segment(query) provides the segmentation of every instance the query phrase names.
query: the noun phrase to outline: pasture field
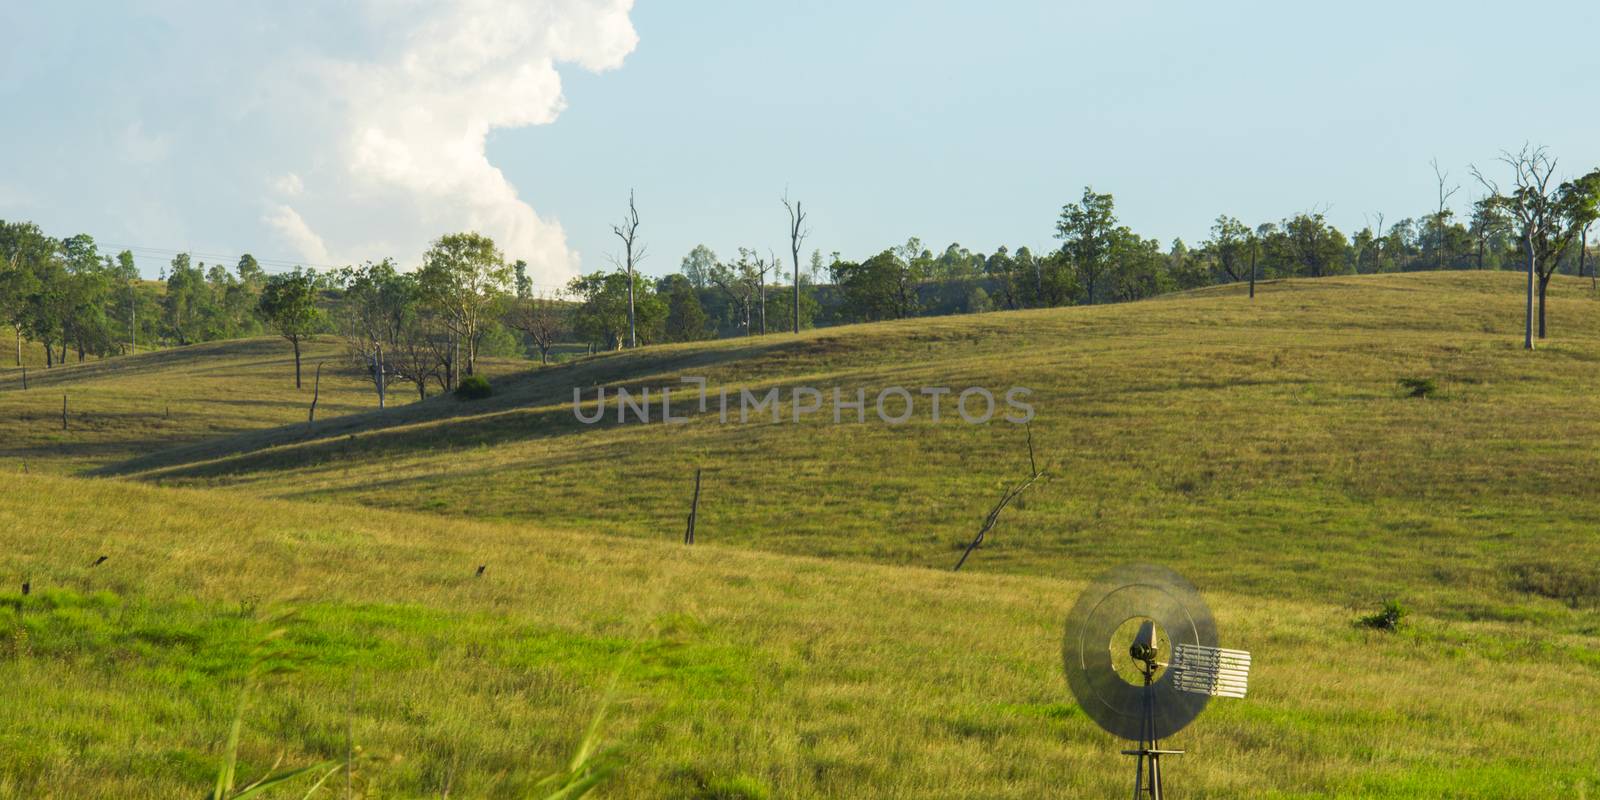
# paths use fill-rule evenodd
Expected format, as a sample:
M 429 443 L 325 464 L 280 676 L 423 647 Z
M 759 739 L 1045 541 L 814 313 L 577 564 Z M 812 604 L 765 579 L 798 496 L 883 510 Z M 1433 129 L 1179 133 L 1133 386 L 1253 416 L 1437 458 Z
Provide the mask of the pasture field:
M 244 772 L 358 754 L 350 780 L 367 797 L 521 797 L 569 756 L 607 696 L 602 731 L 618 769 L 602 797 L 1081 797 L 1125 792 L 1130 764 L 1076 706 L 1059 672 L 1061 621 L 1082 586 L 1106 566 L 1156 560 L 1194 579 L 1216 612 L 1224 644 L 1256 654 L 1249 699 L 1219 702 L 1170 743 L 1190 751 L 1166 767 L 1174 797 L 1582 797 L 1600 792 L 1600 740 L 1588 727 L 1600 704 L 1600 305 L 1584 281 L 1553 283 L 1550 341 L 1522 352 L 1517 275 L 1457 272 L 1325 279 L 1218 288 L 1126 305 L 912 320 L 607 354 L 548 367 L 494 363 L 495 397 L 470 403 L 442 397 L 376 411 L 370 385 L 325 373 L 317 424 L 308 426 L 285 343 L 269 339 L 216 344 L 57 369 L 29 392 L 0 391 L 0 797 L 200 797 L 214 774 L 251 663 L 293 666 L 260 682 L 244 709 Z M 865 388 L 869 398 L 883 387 L 1027 387 L 1037 414 L 1028 427 L 930 420 L 924 405 L 908 424 L 832 424 L 831 409 L 799 420 L 720 424 L 714 410 L 677 425 L 576 421 L 572 389 L 672 387 L 696 375 L 716 389 Z M 949 570 L 1002 492 L 1029 474 L 1028 436 L 1044 477 L 1014 504 L 960 574 Z M 1353 624 L 1388 598 L 1413 611 L 1394 634 Z M 705 475 L 695 547 L 680 544 L 695 468 Z M 82 398 L 87 422 L 59 431 L 60 391 Z M 1429 397 L 1412 397 L 1403 379 L 1432 381 Z
M 0 371 L 0 463 L 58 473 L 76 472 L 180 445 L 307 421 L 318 363 L 324 364 L 316 417 L 324 420 L 377 407 L 374 386 L 351 372 L 343 362 L 341 345 L 332 336 L 303 343 L 303 387 L 295 389 L 292 351 L 286 341 L 274 338 L 209 343 L 45 369 L 41 357 L 28 361 L 28 391 L 23 391 L 22 370 L 8 365 Z M 415 401 L 414 388 L 392 386 L 386 403 L 397 406 Z M 507 360 L 486 360 L 484 372 L 492 377 L 521 366 Z M 68 430 L 61 430 L 62 394 L 67 395 Z
M 603 797 L 1089 797 L 1126 791 L 1127 759 L 1074 705 L 1059 672 L 1060 621 L 1088 573 L 1074 569 L 1053 577 L 951 572 L 772 554 L 713 544 L 686 547 L 632 538 L 36 474 L 14 479 L 0 514 L 0 570 L 29 573 L 35 589 L 26 599 L 9 589 L 0 605 L 0 797 L 194 797 L 204 792 L 222 750 L 250 653 L 281 609 L 297 609 L 273 655 L 297 669 L 264 681 L 247 705 L 241 751 L 247 776 L 263 771 L 283 752 L 289 765 L 344 757 L 349 742 L 360 748 L 353 781 L 364 797 L 520 797 L 570 755 L 617 672 L 621 673 L 602 734 L 621 767 Z M 1207 593 L 1227 642 L 1258 654 L 1250 699 L 1218 702 L 1172 742 L 1190 752 L 1168 767 L 1170 784 L 1188 797 L 1541 797 L 1596 792 L 1600 738 L 1588 734 L 1600 693 L 1596 638 L 1518 621 L 1464 621 L 1421 613 L 1398 635 L 1354 628 L 1349 608 L 1215 588 Z M 1412 602 L 1426 609 L 1432 596 L 1421 588 Z
M 103 472 L 192 487 L 226 487 L 264 496 L 510 520 L 658 539 L 680 537 L 697 467 L 705 470 L 699 530 L 702 540 L 789 553 L 938 568 L 951 568 L 995 501 L 1030 470 L 1024 429 L 1015 425 L 932 422 L 926 408 L 905 425 L 832 423 L 831 408 L 796 422 L 723 424 L 713 411 L 682 425 L 616 423 L 614 402 L 605 424 L 580 425 L 571 408 L 573 388 L 678 386 L 686 374 L 732 389 L 865 387 L 870 398 L 883 387 L 1030 387 L 1036 457 L 1048 477 L 1025 493 L 968 569 L 1048 575 L 1136 560 L 1154 552 L 1198 566 L 1198 583 L 1354 605 L 1413 595 L 1422 583 L 1458 618 L 1523 619 L 1582 628 L 1523 591 L 1546 573 L 1582 587 L 1600 582 L 1600 352 L 1600 306 L 1583 281 L 1559 282 L 1552 303 L 1553 339 L 1532 355 L 1521 351 L 1515 274 L 1438 273 L 1286 282 L 1264 286 L 1254 305 L 1234 286 L 1138 304 L 916 320 L 613 354 L 503 380 L 499 397 L 478 404 L 439 402 L 334 420 L 317 432 L 283 428 L 206 441 L 107 466 Z M 1403 378 L 1435 380 L 1435 397 L 1408 398 Z

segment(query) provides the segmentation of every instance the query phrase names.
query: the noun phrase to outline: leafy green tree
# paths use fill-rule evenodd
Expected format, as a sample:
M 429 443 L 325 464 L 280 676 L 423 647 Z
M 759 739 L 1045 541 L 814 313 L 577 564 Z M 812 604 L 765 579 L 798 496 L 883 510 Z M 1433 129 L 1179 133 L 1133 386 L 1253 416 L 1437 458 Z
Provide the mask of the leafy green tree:
M 1511 221 L 1502 197 L 1492 194 L 1475 202 L 1469 230 L 1474 242 L 1476 269 L 1499 269 L 1500 254 L 1507 249 L 1507 238 L 1511 231 Z
M 281 336 L 292 344 L 295 358 L 295 388 L 302 388 L 301 342 L 318 331 L 323 316 L 317 306 L 317 291 L 312 277 L 300 270 L 271 277 L 264 288 L 258 304 L 259 313 Z
M 22 366 L 22 342 L 31 331 L 35 298 L 41 290 L 37 265 L 53 256 L 54 243 L 33 223 L 0 221 L 0 320 L 11 327 L 15 336 L 17 366 Z
M 529 299 L 532 294 L 532 281 L 527 272 L 528 265 L 525 260 L 519 259 L 512 264 L 512 269 L 514 276 L 515 295 L 517 299 Z
M 798 328 L 802 329 L 814 327 L 815 321 L 820 310 L 820 304 L 816 298 L 814 291 L 801 291 L 798 296 L 800 318 Z M 793 297 L 783 302 L 776 302 L 771 304 L 772 325 L 775 330 L 797 330 L 793 320 L 794 306 Z M 802 273 L 802 283 L 806 279 Z
M 573 329 L 580 337 L 606 350 L 620 350 L 629 339 L 629 274 L 620 272 L 597 272 L 575 278 L 569 284 L 569 290 L 580 299 L 573 313 Z M 636 271 L 633 275 L 636 333 L 647 343 L 661 340 L 666 314 L 666 306 Z
M 1118 227 L 1111 238 L 1111 262 L 1114 266 L 1108 275 L 1109 291 L 1112 299 L 1121 303 L 1154 296 L 1171 290 L 1175 287 L 1168 269 L 1168 259 L 1163 255 L 1159 240 L 1142 238 L 1125 227 Z
M 664 335 L 666 341 L 673 342 L 695 341 L 707 338 L 710 334 L 708 319 L 695 288 L 685 275 L 675 274 L 664 277 L 657 288 L 658 294 L 666 298 L 666 311 Z
M 1104 290 L 1104 279 L 1111 270 L 1113 240 L 1117 233 L 1117 223 L 1112 195 L 1095 193 L 1090 187 L 1085 187 L 1080 203 L 1064 204 L 1057 223 L 1056 237 L 1063 242 L 1061 252 L 1076 270 L 1079 282 L 1083 287 L 1086 302 L 1093 305 Z
M 983 273 L 995 289 L 996 299 L 992 299 L 999 307 L 1010 310 L 1022 308 L 1022 287 L 1026 277 L 1019 272 L 1017 261 L 1011 255 L 1007 247 L 1002 246 L 984 260 Z
M 169 337 L 181 347 L 202 340 L 201 329 L 211 301 L 210 292 L 201 269 L 193 265 L 188 253 L 180 253 L 172 259 L 166 274 L 166 292 L 163 298 L 163 323 Z
M 1202 245 L 1223 277 L 1229 282 L 1237 282 L 1247 278 L 1248 252 L 1250 229 L 1236 218 L 1226 215 L 1219 215 L 1212 226 L 1210 238 Z
M 254 256 L 246 252 L 239 259 L 235 267 L 235 272 L 239 281 L 257 292 L 266 283 L 267 275 Z
M 905 318 L 915 315 L 920 306 L 917 290 L 921 276 L 892 248 L 860 263 L 838 261 L 830 267 L 832 277 L 848 311 L 855 319 L 870 321 Z M 900 252 L 916 252 L 914 247 L 900 248 Z
M 1600 168 L 1581 177 L 1563 184 L 1559 191 L 1562 215 L 1569 237 L 1576 246 L 1577 254 L 1576 274 L 1580 277 L 1584 276 L 1587 254 L 1588 232 L 1595 222 L 1600 220 Z
M 703 244 L 698 244 L 681 260 L 680 271 L 683 275 L 695 289 L 706 289 L 712 287 L 711 272 L 718 262 L 716 254 L 709 248 Z
M 418 279 L 424 297 L 441 312 L 460 346 L 465 349 L 463 364 L 467 375 L 475 374 L 478 349 L 485 331 L 485 324 L 498 315 L 499 307 L 513 278 L 513 272 L 492 240 L 476 232 L 445 235 L 436 241 L 425 255 Z
M 1345 258 L 1348 248 L 1347 240 L 1341 232 L 1327 224 L 1322 213 L 1302 213 L 1283 222 L 1283 231 L 1293 258 L 1298 267 L 1298 274 L 1314 277 L 1321 277 L 1346 272 Z

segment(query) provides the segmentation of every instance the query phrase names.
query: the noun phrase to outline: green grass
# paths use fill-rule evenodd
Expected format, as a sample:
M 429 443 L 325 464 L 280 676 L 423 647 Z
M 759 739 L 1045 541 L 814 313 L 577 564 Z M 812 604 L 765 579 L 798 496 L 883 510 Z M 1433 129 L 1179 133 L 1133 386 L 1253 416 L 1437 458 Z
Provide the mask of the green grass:
M 219 507 L 216 493 L 37 475 L 12 479 L 16 495 L 0 508 L 0 572 L 31 575 L 35 594 L 0 593 L 0 796 L 195 797 L 213 777 L 265 617 L 286 606 L 300 609 L 272 654 L 297 668 L 254 691 L 240 744 L 241 775 L 261 774 L 284 751 L 291 765 L 343 758 L 347 729 L 361 749 L 356 781 L 372 796 L 436 796 L 448 779 L 456 796 L 516 796 L 568 758 L 620 668 L 621 680 L 601 737 L 620 748 L 622 768 L 602 793 L 608 797 L 974 797 L 1105 796 L 1125 789 L 1126 759 L 1074 706 L 1058 671 L 1059 623 L 1088 573 L 1074 569 L 1053 577 L 965 574 L 761 553 L 714 545 L 695 547 L 409 514 L 235 497 Z M 1586 734 L 1600 697 L 1596 639 L 1520 622 L 1462 621 L 1415 614 L 1398 634 L 1358 629 L 1352 608 L 1244 594 L 1219 586 L 1207 592 L 1227 642 L 1258 654 L 1250 699 L 1218 703 L 1172 742 L 1190 752 L 1167 769 L 1186 796 L 1540 797 L 1594 783 L 1600 740 Z M 1565 746 L 1527 748 L 1531 736 Z
M 606 797 L 1097 797 L 1126 791 L 1127 760 L 1076 708 L 1058 671 L 1060 620 L 1086 580 L 1111 563 L 1155 558 L 1197 581 L 1218 615 L 1224 645 L 1256 652 L 1250 699 L 1219 702 L 1172 743 L 1190 751 L 1167 770 L 1190 797 L 1531 797 L 1595 792 L 1600 741 L 1586 727 L 1600 707 L 1600 499 L 1593 486 L 1600 462 L 1600 303 L 1576 280 L 1552 284 L 1552 339 L 1532 354 L 1521 351 L 1518 280 L 1509 274 L 1440 273 L 1266 283 L 1253 303 L 1231 286 L 1129 305 L 927 319 L 610 354 L 518 373 L 496 364 L 493 397 L 465 403 L 447 397 L 375 412 L 369 388 L 324 380 L 322 423 L 308 430 L 283 344 L 263 339 L 63 368 L 39 393 L 0 392 L 0 630 L 0 796 L 199 796 L 217 773 L 249 647 L 272 612 L 300 609 L 281 643 L 297 669 L 255 692 L 241 742 L 241 775 L 343 757 L 347 730 L 363 748 L 356 781 L 378 796 L 523 796 L 572 755 L 618 669 L 620 690 L 603 735 L 623 749 Z M 1023 430 L 1006 424 L 720 424 L 580 426 L 571 415 L 571 387 L 672 385 L 683 375 L 706 375 L 715 387 L 1030 386 L 1038 415 L 1031 428 L 1045 477 L 1011 506 L 960 574 L 948 572 L 999 496 L 1029 471 Z M 104 409 L 106 425 L 50 431 L 61 387 Z M 696 548 L 678 546 L 696 467 L 705 469 Z M 183 384 L 191 413 L 154 424 L 149 397 Z M 1411 612 L 1394 633 L 1356 624 L 1391 598 Z M 1429 397 L 1409 397 L 1405 379 L 1434 381 Z
M 682 375 L 707 375 L 715 386 L 1028 386 L 1038 411 L 1032 434 L 1048 476 L 1010 508 L 966 569 L 1044 574 L 1122 562 L 1153 551 L 1190 564 L 1201 584 L 1362 606 L 1427 592 L 1437 612 L 1462 618 L 1534 617 L 1584 630 L 1517 578 L 1561 547 L 1569 563 L 1600 564 L 1600 497 L 1593 477 L 1600 472 L 1600 306 L 1578 280 L 1554 283 L 1551 316 L 1555 337 L 1532 355 L 1521 350 L 1515 274 L 1435 273 L 1268 284 L 1253 304 L 1234 286 L 1130 305 L 928 319 L 624 353 L 532 373 L 497 385 L 496 397 L 476 404 L 442 403 L 343 418 L 316 436 L 294 429 L 251 433 L 157 453 L 107 469 L 173 485 L 233 488 L 260 495 L 495 519 L 664 539 L 680 536 L 696 466 L 705 468 L 699 533 L 702 540 L 789 553 L 950 568 L 995 501 L 1028 470 L 1023 430 L 1004 423 L 976 426 L 917 418 L 907 425 L 717 424 L 713 413 L 685 425 L 579 425 L 571 412 L 572 387 L 674 385 Z M 1421 375 L 1439 384 L 1436 398 L 1411 399 L 1397 381 Z
M 325 364 L 316 418 L 323 421 L 377 407 L 373 385 L 350 373 L 342 362 L 342 346 L 333 338 L 315 340 L 304 345 L 302 389 L 295 389 L 293 354 L 288 343 L 275 337 L 203 344 L 44 369 L 37 365 L 28 367 L 28 390 L 23 392 L 21 369 L 0 367 L 0 463 L 52 472 L 73 472 L 136 457 L 173 446 L 306 421 L 318 362 Z M 392 386 L 387 402 L 402 406 L 416 399 L 412 389 Z M 494 360 L 484 366 L 491 377 L 506 373 L 512 362 Z M 62 394 L 67 394 L 68 430 L 61 430 Z

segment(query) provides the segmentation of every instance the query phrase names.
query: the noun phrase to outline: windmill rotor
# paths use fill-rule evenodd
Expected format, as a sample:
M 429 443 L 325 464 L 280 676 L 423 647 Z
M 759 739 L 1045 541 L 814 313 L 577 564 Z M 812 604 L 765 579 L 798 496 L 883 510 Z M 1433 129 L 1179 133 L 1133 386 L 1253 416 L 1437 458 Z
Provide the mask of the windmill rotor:
M 1214 696 L 1243 697 L 1247 687 L 1249 653 L 1218 648 L 1218 635 L 1211 612 L 1194 585 L 1169 568 L 1148 564 L 1128 564 L 1112 569 L 1089 583 L 1067 616 L 1062 649 L 1063 665 L 1068 685 L 1086 715 L 1110 734 L 1138 743 L 1137 749 L 1121 751 L 1138 759 L 1134 796 L 1161 797 L 1160 755 L 1176 755 L 1183 751 L 1160 749 L 1160 740 L 1176 734 L 1196 719 Z

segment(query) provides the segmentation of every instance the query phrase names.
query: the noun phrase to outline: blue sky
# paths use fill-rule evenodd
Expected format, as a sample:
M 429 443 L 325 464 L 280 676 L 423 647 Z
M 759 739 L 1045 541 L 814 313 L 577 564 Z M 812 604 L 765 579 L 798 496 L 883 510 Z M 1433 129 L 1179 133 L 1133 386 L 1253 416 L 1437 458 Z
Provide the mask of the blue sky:
M 0 9 L 0 26 L 20 33 L 1 57 L 0 218 L 32 218 L 57 235 L 86 230 L 106 243 L 148 246 L 140 262 L 152 273 L 163 250 L 184 248 L 220 256 L 246 250 L 284 262 L 333 263 L 389 255 L 413 264 L 430 237 L 458 227 L 481 227 L 537 266 L 542 284 L 606 266 L 629 189 L 637 190 L 651 273 L 669 272 L 697 242 L 730 256 L 738 246 L 785 249 L 784 187 L 811 211 L 812 247 L 860 258 L 916 235 L 931 247 L 1050 246 L 1054 215 L 1087 184 L 1115 194 L 1122 219 L 1146 236 L 1198 242 L 1218 212 L 1256 223 L 1317 207 L 1347 230 L 1379 211 L 1390 221 L 1427 212 L 1435 201 L 1431 157 L 1451 171 L 1461 209 L 1479 192 L 1466 170 L 1526 141 L 1547 145 L 1572 172 L 1600 166 L 1600 11 L 1594 3 L 1546 0 L 1518 4 L 1517 17 L 1538 20 L 1536 47 L 1502 4 L 1071 2 L 640 2 L 621 0 L 482 0 L 446 6 L 415 2 L 269 7 L 171 1 L 142 5 L 38 4 Z

